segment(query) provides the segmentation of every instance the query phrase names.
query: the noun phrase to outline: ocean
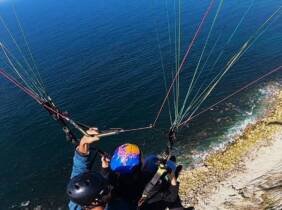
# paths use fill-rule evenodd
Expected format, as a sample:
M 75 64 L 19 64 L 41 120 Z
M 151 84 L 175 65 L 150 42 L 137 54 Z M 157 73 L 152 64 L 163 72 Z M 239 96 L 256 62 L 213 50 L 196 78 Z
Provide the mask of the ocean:
M 166 92 L 163 79 L 162 62 L 169 82 L 175 69 L 175 28 L 181 27 L 180 52 L 183 56 L 210 1 L 184 0 L 180 1 L 180 15 L 176 12 L 179 7 L 179 1 L 168 0 L 158 1 L 134 1 L 94 0 L 74 1 L 68 0 L 62 1 L 0 0 L 0 14 L 21 46 L 26 49 L 13 12 L 13 6 L 21 22 L 40 73 L 49 94 L 60 109 L 68 111 L 72 118 L 103 130 L 110 128 L 132 128 L 146 126 L 153 122 Z M 66 141 L 61 129 L 45 110 L 14 86 L 0 77 L 0 183 L 0 209 L 16 209 L 26 205 L 28 209 L 39 206 L 51 209 L 66 209 L 68 200 L 65 192 L 71 169 L 74 147 Z M 279 89 L 282 74 L 278 72 L 265 80 L 200 116 L 179 131 L 175 152 L 184 158 L 180 160 L 187 167 L 198 160 L 212 148 L 219 147 L 229 141 L 231 136 L 244 128 L 248 122 L 253 122 L 263 113 L 268 93 Z M 282 4 L 281 0 L 239 0 L 224 2 L 207 48 L 207 53 L 219 37 L 219 42 L 208 64 L 215 60 L 220 51 L 224 49 L 223 59 L 214 70 L 204 74 L 203 78 L 215 76 L 228 60 L 255 32 Z M 266 73 L 282 63 L 282 17 L 278 16 L 252 46 L 231 69 L 203 104 L 202 109 L 216 102 Z M 125 134 L 102 139 L 96 146 L 110 153 L 120 144 L 128 142 L 138 144 L 145 154 L 162 152 L 165 147 L 169 122 L 168 111 L 165 107 L 158 122 L 156 129 Z M 187 90 L 187 83 L 196 66 L 218 5 L 220 1 L 217 1 L 205 23 L 199 37 L 192 49 L 181 75 L 180 91 L 184 94 Z M 226 41 L 251 3 L 253 5 L 235 34 L 229 46 L 225 48 Z M 0 29 L 0 41 L 15 52 L 12 41 L 1 24 Z M 1 68 L 9 69 L 2 58 Z M 175 22 L 180 18 L 180 26 Z

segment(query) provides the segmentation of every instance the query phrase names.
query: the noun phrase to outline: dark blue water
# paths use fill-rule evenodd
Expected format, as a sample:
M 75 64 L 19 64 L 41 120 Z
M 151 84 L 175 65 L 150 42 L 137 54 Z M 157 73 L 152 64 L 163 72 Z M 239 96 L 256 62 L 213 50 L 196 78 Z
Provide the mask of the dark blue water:
M 175 10 L 174 1 L 118 1 L 108 0 L 60 1 L 2 0 L 0 4 L 0 12 L 19 42 L 23 42 L 18 30 L 12 8 L 13 3 L 19 16 L 46 87 L 56 104 L 71 114 L 73 118 L 103 129 L 114 127 L 130 128 L 147 125 L 153 121 L 165 93 L 161 68 L 159 43 L 168 75 L 170 75 L 174 60 L 173 53 Z M 42 205 L 53 209 L 66 206 L 65 186 L 70 173 L 73 149 L 72 145 L 65 141 L 63 135 L 58 126 L 41 107 L 5 80 L 0 78 L 0 148 L 0 209 L 6 209 L 25 201 L 31 201 L 30 206 Z M 278 18 L 268 30 L 242 58 L 226 76 L 203 106 L 209 105 L 282 63 L 282 19 Z M 164 133 L 168 125 L 168 114 L 166 109 L 160 119 L 160 130 L 129 134 L 103 139 L 98 146 L 110 153 L 119 143 L 130 142 L 138 143 L 145 152 L 158 152 L 162 150 L 166 141 Z M 282 4 L 282 0 L 257 0 L 239 30 L 225 54 L 224 58 L 235 52 L 276 9 Z M 250 4 L 251 0 L 226 1 L 216 26 L 209 49 L 219 35 L 223 38 L 215 54 L 221 50 L 226 40 Z M 182 3 L 181 16 L 182 24 L 181 53 L 184 53 L 200 20 L 210 1 L 187 0 Z M 182 129 L 179 145 L 186 145 L 188 149 L 184 151 L 179 149 L 180 153 L 189 153 L 190 149 L 200 146 L 206 147 L 211 143 L 198 138 L 200 132 L 210 125 L 214 134 L 225 126 L 216 126 L 213 120 L 217 117 L 215 113 L 208 113 L 198 118 L 189 128 Z M 183 90 L 187 87 L 185 81 L 195 66 L 212 19 L 209 18 L 185 66 Z M 249 97 L 243 94 L 232 99 L 234 103 L 242 104 Z M 0 39 L 13 49 L 2 26 Z M 270 80 L 277 79 L 280 74 L 276 74 Z M 215 73 L 211 72 L 207 77 L 212 77 Z M 227 128 L 233 123 L 226 123 Z M 248 108 L 248 102 L 244 105 Z

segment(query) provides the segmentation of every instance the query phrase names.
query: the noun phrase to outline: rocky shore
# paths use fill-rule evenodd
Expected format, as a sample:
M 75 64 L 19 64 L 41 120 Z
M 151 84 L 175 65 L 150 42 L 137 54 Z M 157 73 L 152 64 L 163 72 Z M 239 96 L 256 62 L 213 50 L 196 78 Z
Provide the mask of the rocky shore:
M 250 210 L 255 209 L 282 209 L 282 91 L 277 91 L 271 105 L 272 108 L 267 110 L 264 116 L 255 123 L 247 126 L 241 135 L 237 136 L 232 143 L 228 144 L 224 149 L 212 152 L 203 160 L 201 166 L 184 171 L 180 178 L 181 186 L 180 195 L 185 206 L 194 206 L 196 210 L 217 209 L 238 209 L 242 210 L 246 209 Z

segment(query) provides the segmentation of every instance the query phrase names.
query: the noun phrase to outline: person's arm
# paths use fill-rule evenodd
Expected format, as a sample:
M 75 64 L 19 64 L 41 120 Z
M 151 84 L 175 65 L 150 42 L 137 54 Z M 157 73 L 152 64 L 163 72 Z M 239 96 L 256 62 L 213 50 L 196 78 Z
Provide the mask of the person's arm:
M 179 188 L 179 182 L 177 182 L 177 180 L 173 172 L 171 172 L 167 175 L 170 177 L 170 183 L 167 183 L 164 179 L 161 185 L 164 185 L 162 186 L 155 186 L 155 191 L 154 195 L 151 200 L 150 203 L 159 202 L 159 201 L 171 203 L 175 202 L 178 198 Z
M 90 128 L 87 132 L 88 135 L 89 133 L 89 136 L 83 136 L 77 148 L 77 150 L 80 154 L 85 155 L 89 155 L 89 148 L 90 144 L 95 143 L 93 142 L 99 141 L 99 136 L 98 138 L 99 133 L 97 128 Z
M 91 168 L 91 162 L 89 158 L 90 156 L 89 145 L 94 142 L 98 141 L 100 139 L 96 136 L 99 134 L 97 128 L 92 128 L 87 131 L 87 133 L 92 136 L 83 136 L 81 140 L 74 153 L 73 161 L 73 165 L 70 179 L 71 178 L 85 172 L 89 171 Z M 69 209 L 72 210 L 82 210 L 82 208 L 74 202 L 70 201 L 68 204 Z
M 175 162 L 170 160 L 168 160 L 166 165 L 170 171 L 168 174 L 170 180 L 170 184 L 167 190 L 163 195 L 163 200 L 170 203 L 174 202 L 178 199 L 179 187 L 179 183 L 175 174 L 176 172 L 177 167 Z
M 87 132 L 87 133 L 92 136 L 83 136 L 78 146 L 75 151 L 73 159 L 73 165 L 71 174 L 71 178 L 85 172 L 89 171 L 91 166 L 90 163 L 91 162 L 89 159 L 90 154 L 89 149 L 89 145 L 99 140 L 98 136 L 97 135 L 99 134 L 97 128 L 90 128 Z
M 159 202 L 166 202 L 171 203 L 175 202 L 178 198 L 179 184 L 175 175 L 176 167 L 176 165 L 174 161 L 168 160 L 166 164 L 167 172 L 168 173 L 164 176 L 169 176 L 169 180 L 168 181 L 165 177 L 161 176 L 162 181 L 155 185 L 151 190 L 151 194 L 150 198 L 148 198 L 147 204 L 150 205 Z
M 177 180 L 174 174 L 174 172 L 172 172 L 169 174 L 171 181 L 171 182 L 167 190 L 163 195 L 163 200 L 170 203 L 177 201 L 179 194 L 178 196 L 179 190 L 179 182 L 177 182 Z

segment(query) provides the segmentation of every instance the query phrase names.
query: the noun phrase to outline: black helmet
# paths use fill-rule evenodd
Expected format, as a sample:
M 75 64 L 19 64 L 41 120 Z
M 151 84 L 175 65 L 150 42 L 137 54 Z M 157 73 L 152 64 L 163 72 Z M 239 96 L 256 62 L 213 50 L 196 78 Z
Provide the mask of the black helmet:
M 91 172 L 87 172 L 76 176 L 71 179 L 67 187 L 67 193 L 71 201 L 75 202 L 76 203 L 81 206 L 96 206 L 105 205 L 106 201 L 105 196 L 109 194 L 109 186 L 104 178 L 99 173 Z

